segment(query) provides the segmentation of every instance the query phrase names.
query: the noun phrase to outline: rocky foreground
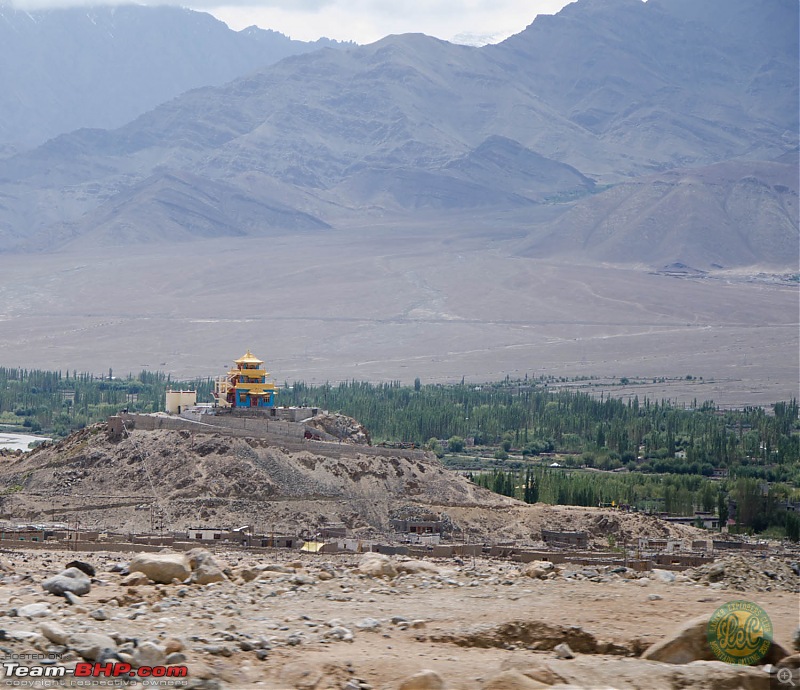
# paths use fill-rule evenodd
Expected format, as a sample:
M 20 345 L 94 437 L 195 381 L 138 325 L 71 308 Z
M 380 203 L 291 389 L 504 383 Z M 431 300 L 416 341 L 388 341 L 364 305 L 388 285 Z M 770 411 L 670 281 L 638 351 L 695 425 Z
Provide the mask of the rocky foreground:
M 438 561 L 391 558 L 377 554 L 325 556 L 276 552 L 265 558 L 242 552 L 219 554 L 198 548 L 186 553 L 130 554 L 91 553 L 73 561 L 71 552 L 6 552 L 0 582 L 0 645 L 7 659 L 26 666 L 74 667 L 89 662 L 129 664 L 131 668 L 167 666 L 188 668 L 187 677 L 170 682 L 186 688 L 262 688 L 308 690 L 524 690 L 530 688 L 774 688 L 779 669 L 797 675 L 800 657 L 788 651 L 797 626 L 798 564 L 785 559 L 728 559 L 691 571 L 638 573 L 625 568 L 594 568 L 541 561 L 526 565 L 482 559 Z M 705 639 L 705 623 L 716 608 L 733 599 L 747 599 L 763 607 L 773 620 L 776 642 L 761 667 L 739 667 L 715 661 Z M 125 679 L 130 687 L 145 687 L 158 679 Z M 742 577 L 752 579 L 756 588 L 741 592 Z M 13 682 L 9 667 L 5 663 L 6 682 Z M 85 682 L 67 677 L 61 684 Z

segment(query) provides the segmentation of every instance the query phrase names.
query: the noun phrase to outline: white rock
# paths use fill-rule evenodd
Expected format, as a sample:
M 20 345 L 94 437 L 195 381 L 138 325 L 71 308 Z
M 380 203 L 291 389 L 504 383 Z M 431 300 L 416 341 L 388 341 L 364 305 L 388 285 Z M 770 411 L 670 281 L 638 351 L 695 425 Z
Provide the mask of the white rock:
M 164 665 L 166 661 L 167 655 L 164 648 L 150 641 L 145 641 L 137 647 L 134 653 L 134 664 L 137 666 L 155 666 Z
M 82 657 L 88 661 L 97 661 L 101 654 L 106 650 L 116 650 L 116 643 L 110 636 L 100 633 L 76 633 L 69 636 L 67 640 L 67 645 Z
M 553 648 L 558 657 L 564 659 L 571 659 L 575 656 L 570 647 L 566 643 L 562 643 Z
M 129 568 L 131 572 L 138 571 L 143 573 L 150 579 L 158 583 L 169 584 L 174 579 L 182 581 L 189 577 L 191 573 L 189 560 L 185 554 L 171 553 L 143 553 L 137 555 L 130 563 Z
M 657 580 L 664 583 L 671 583 L 675 582 L 676 577 L 674 573 L 670 571 L 666 570 L 658 569 L 654 569 L 652 572 L 653 577 Z
M 215 582 L 221 582 L 227 579 L 222 569 L 212 560 L 206 560 L 199 563 L 192 574 L 192 582 L 202 585 L 209 584 Z
M 393 578 L 399 573 L 391 559 L 386 555 L 370 552 L 364 555 L 357 569 L 363 573 L 375 577 L 384 577 Z
M 409 560 L 395 563 L 395 566 L 398 572 L 403 573 L 415 574 L 419 573 L 434 574 L 440 574 L 440 568 L 433 564 L 423 560 Z
M 445 686 L 444 682 L 440 675 L 436 672 L 431 670 L 424 670 L 403 679 L 399 685 L 398 690 L 444 690 Z
M 324 634 L 324 638 L 330 638 L 348 642 L 352 642 L 354 638 L 352 631 L 345 627 L 341 626 L 335 626 Z
M 62 627 L 55 623 L 49 622 L 40 624 L 40 632 L 51 642 L 58 645 L 66 645 L 68 637 L 68 634 Z
M 121 580 L 120 584 L 125 587 L 132 586 L 146 585 L 150 582 L 150 578 L 142 572 L 138 571 L 132 571 Z
M 17 614 L 22 617 L 33 618 L 47 617 L 50 614 L 50 610 L 48 604 L 43 602 L 38 602 L 22 606 L 17 609 Z

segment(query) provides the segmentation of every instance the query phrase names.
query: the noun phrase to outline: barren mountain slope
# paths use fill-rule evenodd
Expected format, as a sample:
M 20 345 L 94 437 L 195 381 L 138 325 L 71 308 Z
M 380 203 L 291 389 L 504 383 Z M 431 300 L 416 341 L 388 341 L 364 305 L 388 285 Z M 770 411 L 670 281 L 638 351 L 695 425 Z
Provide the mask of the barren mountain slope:
M 675 170 L 625 183 L 580 202 L 548 226 L 546 232 L 524 242 L 521 254 L 531 256 L 573 256 L 620 264 L 642 263 L 653 266 L 681 263 L 704 270 L 752 265 L 790 270 L 797 267 L 798 227 L 798 192 L 797 163 L 793 162 L 733 161 L 691 170 Z
M 334 44 L 326 39 L 311 43 L 292 40 L 280 33 L 251 27 L 237 33 L 208 14 L 177 7 L 132 5 L 24 9 L 13 3 L 0 5 L 0 142 L 25 147 L 39 144 L 62 133 L 85 127 L 116 127 L 192 88 L 224 83 L 290 56 Z

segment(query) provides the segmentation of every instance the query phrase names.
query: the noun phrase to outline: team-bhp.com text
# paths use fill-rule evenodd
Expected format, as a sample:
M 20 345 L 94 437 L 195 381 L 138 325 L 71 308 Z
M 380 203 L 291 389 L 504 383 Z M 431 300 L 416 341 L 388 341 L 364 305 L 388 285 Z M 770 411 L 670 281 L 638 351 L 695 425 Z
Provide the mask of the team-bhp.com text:
M 135 668 L 125 662 L 113 663 L 98 663 L 80 662 L 76 664 L 73 671 L 62 666 L 36 666 L 30 667 L 14 662 L 1 662 L 5 672 L 5 678 L 59 678 L 71 675 L 77 678 L 105 677 L 171 678 L 185 678 L 188 674 L 188 666 L 141 666 Z

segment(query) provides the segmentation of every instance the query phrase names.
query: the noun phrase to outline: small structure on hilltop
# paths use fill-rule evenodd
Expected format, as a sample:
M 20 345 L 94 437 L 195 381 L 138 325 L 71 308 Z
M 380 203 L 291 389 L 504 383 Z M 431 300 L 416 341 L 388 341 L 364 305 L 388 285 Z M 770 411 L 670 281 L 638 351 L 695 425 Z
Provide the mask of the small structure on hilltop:
M 165 411 L 170 414 L 180 414 L 183 410 L 196 405 L 197 395 L 196 391 L 186 390 L 173 391 L 172 389 L 166 391 L 165 407 Z
M 235 361 L 236 368 L 230 370 L 227 375 L 216 378 L 213 394 L 216 405 L 220 407 L 239 408 L 252 408 L 261 409 L 274 407 L 275 398 L 278 393 L 278 389 L 272 381 L 268 381 L 269 373 L 262 368 L 264 362 L 256 357 L 248 350 L 245 355 Z

